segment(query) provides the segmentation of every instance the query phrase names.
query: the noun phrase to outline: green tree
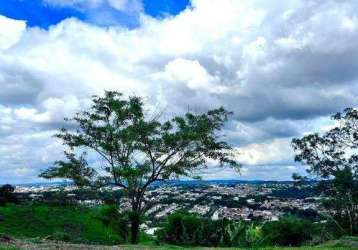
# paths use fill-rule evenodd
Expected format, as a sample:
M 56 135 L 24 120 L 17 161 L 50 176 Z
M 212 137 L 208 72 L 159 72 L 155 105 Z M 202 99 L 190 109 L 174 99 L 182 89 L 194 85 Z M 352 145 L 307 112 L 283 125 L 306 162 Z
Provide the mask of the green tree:
M 131 240 L 133 244 L 138 243 L 138 236 L 141 216 L 146 209 L 144 195 L 149 185 L 157 180 L 167 180 L 174 177 L 183 176 L 192 176 L 198 170 L 207 166 L 207 160 L 214 160 L 221 166 L 240 167 L 234 159 L 234 153 L 232 148 L 227 142 L 219 140 L 219 134 L 231 113 L 222 108 L 211 110 L 203 114 L 187 113 L 183 116 L 177 116 L 167 121 L 162 122 L 158 119 L 150 119 L 144 114 L 142 98 L 136 97 L 124 98 L 120 92 L 105 91 L 105 97 L 93 96 L 93 104 L 89 110 L 78 113 L 73 119 L 65 119 L 73 125 L 77 125 L 75 129 L 63 129 L 56 135 L 70 149 L 64 152 L 68 160 L 56 162 L 54 166 L 41 173 L 40 177 L 49 178 L 63 178 L 72 179 L 76 185 L 97 188 L 113 185 L 123 188 L 131 204 Z M 102 161 L 99 167 L 86 161 L 86 151 L 92 151 L 98 154 Z
M 271 245 L 294 246 L 298 246 L 308 242 L 308 241 L 312 240 L 313 236 L 315 233 L 315 228 L 312 222 L 305 220 L 293 217 L 283 217 L 278 221 L 268 222 L 263 224 L 262 230 L 263 238 L 266 244 Z
M 321 135 L 316 133 L 307 135 L 300 139 L 296 138 L 291 142 L 296 153 L 295 160 L 304 163 L 310 167 L 308 171 L 312 174 L 317 176 L 321 181 L 319 187 L 327 196 L 331 198 L 330 202 L 326 203 L 333 210 L 336 217 L 348 222 L 349 233 L 352 234 L 357 230 L 358 214 L 358 150 L 358 110 L 349 108 L 342 113 L 338 113 L 331 118 L 336 122 L 337 126 Z M 300 182 L 307 180 L 294 174 L 294 178 Z

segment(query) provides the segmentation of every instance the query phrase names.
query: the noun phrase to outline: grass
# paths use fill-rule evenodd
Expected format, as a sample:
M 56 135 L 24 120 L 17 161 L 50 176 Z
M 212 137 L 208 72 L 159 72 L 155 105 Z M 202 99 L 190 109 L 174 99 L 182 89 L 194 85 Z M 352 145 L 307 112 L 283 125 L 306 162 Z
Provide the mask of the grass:
M 88 208 L 72 206 L 55 206 L 34 204 L 32 205 L 11 205 L 4 207 L 0 207 L 0 233 L 21 239 L 27 239 L 31 238 L 34 241 L 45 238 L 66 241 L 76 243 L 109 244 L 109 245 L 121 243 L 121 240 L 115 232 L 102 223 L 99 217 L 101 208 Z
M 358 237 L 350 236 L 346 236 L 342 238 L 342 240 L 346 240 L 354 242 L 357 242 L 358 245 Z

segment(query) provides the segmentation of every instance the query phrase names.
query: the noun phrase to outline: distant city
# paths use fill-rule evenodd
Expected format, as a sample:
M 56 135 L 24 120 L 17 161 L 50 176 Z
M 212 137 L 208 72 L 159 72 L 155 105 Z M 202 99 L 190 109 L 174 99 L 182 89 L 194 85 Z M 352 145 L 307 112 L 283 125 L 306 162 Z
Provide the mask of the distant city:
M 315 220 L 323 219 L 319 215 L 324 209 L 320 207 L 318 201 L 322 198 L 315 191 L 311 183 L 298 187 L 289 181 L 248 181 L 226 180 L 212 180 L 210 181 L 174 181 L 160 182 L 152 185 L 145 198 L 147 205 L 146 216 L 151 219 L 147 221 L 148 233 L 152 232 L 158 221 L 177 211 L 185 211 L 215 220 L 225 218 L 236 221 L 275 221 L 285 214 L 292 214 L 303 217 L 308 217 Z M 69 182 L 57 182 L 53 183 L 17 185 L 15 192 L 24 200 L 31 200 L 45 202 L 58 201 L 81 204 L 88 206 L 94 206 L 109 202 L 118 202 L 122 210 L 130 209 L 130 203 L 122 194 L 121 188 L 115 187 L 104 188 L 99 191 L 94 191 L 87 189 L 82 190 L 75 187 Z

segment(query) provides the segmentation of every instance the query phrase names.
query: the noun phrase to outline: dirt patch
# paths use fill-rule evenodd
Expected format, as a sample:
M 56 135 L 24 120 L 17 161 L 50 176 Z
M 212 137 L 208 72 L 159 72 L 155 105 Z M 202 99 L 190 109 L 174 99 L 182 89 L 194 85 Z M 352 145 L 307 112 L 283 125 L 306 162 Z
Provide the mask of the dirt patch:
M 20 250 L 147 250 L 154 249 L 151 247 L 143 246 L 137 245 L 139 246 L 112 246 L 98 245 L 76 244 L 71 244 L 62 242 L 47 240 L 42 240 L 41 242 L 35 243 L 26 241 L 14 240 L 9 242 L 0 242 L 0 246 L 13 247 Z M 158 248 L 161 249 L 163 248 Z
M 14 241 L 10 236 L 4 235 L 0 235 L 0 243 L 2 244 L 6 243 L 7 244 L 13 243 Z

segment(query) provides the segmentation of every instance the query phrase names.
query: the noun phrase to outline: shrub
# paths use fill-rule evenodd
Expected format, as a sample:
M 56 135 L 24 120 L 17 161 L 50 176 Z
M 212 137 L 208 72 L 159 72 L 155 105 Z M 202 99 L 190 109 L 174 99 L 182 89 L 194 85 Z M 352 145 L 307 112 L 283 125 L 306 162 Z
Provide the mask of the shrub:
M 272 245 L 293 246 L 297 246 L 301 245 L 310 241 L 315 233 L 315 228 L 314 224 L 306 220 L 295 218 L 297 217 L 284 217 L 278 221 L 265 223 L 262 228 L 263 237 L 264 237 L 266 244 Z
M 0 187 L 0 206 L 4 206 L 8 203 L 16 203 L 18 202 L 17 198 L 14 193 L 15 189 L 16 188 L 8 184 L 7 184 Z
M 175 213 L 167 217 L 167 221 L 162 229 L 157 231 L 158 240 L 167 243 L 179 245 L 191 245 L 214 246 L 223 246 L 227 247 L 238 246 L 240 237 L 245 232 L 245 228 L 244 224 L 232 222 L 226 219 L 215 221 L 197 216 L 192 214 L 182 213 Z
M 127 242 L 129 238 L 129 234 L 130 230 L 129 226 L 130 220 L 130 214 L 127 212 L 120 212 L 117 206 L 113 205 L 109 205 L 105 207 L 104 207 L 101 213 L 100 219 L 105 225 L 109 227 L 115 232 L 122 238 L 124 242 Z
M 251 225 L 247 227 L 243 236 L 245 236 L 241 239 L 240 243 L 241 246 L 250 247 L 256 247 L 262 245 L 263 241 L 262 232 L 262 227 L 260 226 L 256 226 L 253 224 L 251 224 Z

